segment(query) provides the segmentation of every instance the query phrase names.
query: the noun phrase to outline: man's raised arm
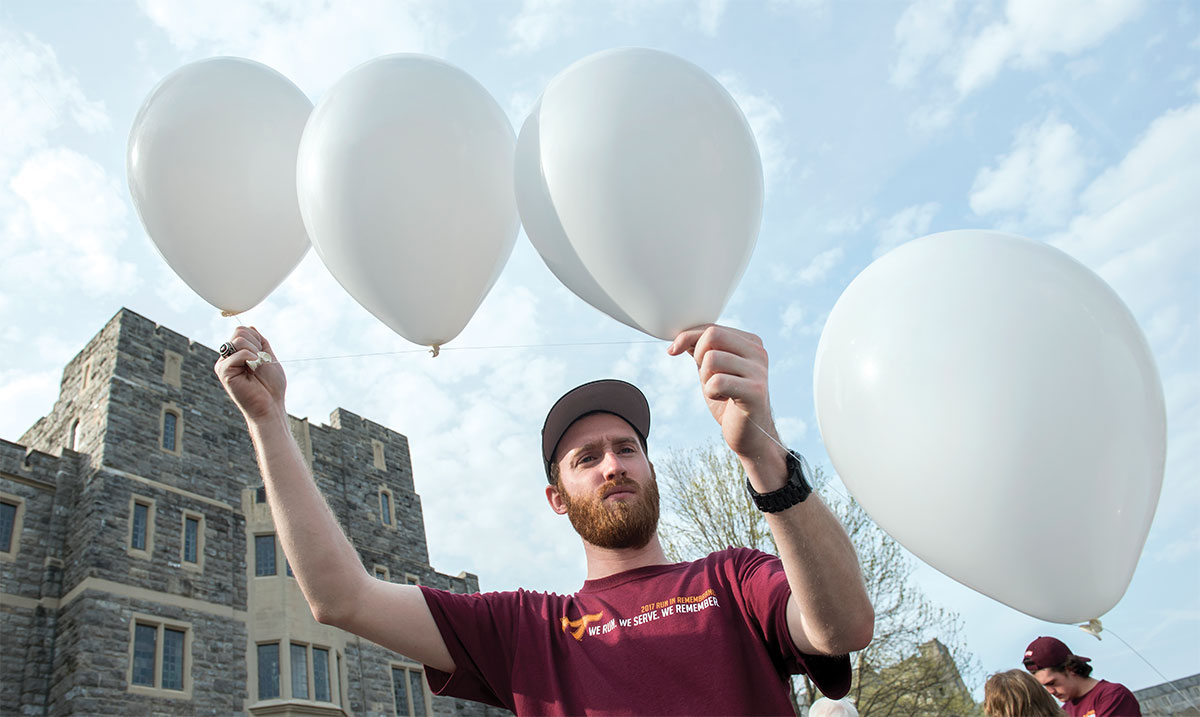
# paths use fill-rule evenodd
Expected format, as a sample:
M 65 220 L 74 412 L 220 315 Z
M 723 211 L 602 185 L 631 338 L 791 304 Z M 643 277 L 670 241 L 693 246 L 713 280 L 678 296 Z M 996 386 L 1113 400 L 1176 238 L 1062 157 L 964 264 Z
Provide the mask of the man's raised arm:
M 864 648 L 873 636 L 874 613 L 866 592 L 855 550 L 842 525 L 815 493 L 805 500 L 779 512 L 767 513 L 767 522 L 776 543 L 792 593 L 788 606 L 788 627 L 797 648 L 806 653 L 837 655 Z M 779 443 L 770 407 L 767 380 L 767 353 L 756 335 L 710 324 L 680 333 L 667 351 L 672 355 L 691 354 L 697 363 L 702 392 L 714 417 L 721 426 L 724 439 L 739 458 L 754 489 L 759 493 L 769 493 L 783 487 L 787 481 L 786 453 Z
M 256 453 L 273 519 L 286 556 L 314 616 L 321 623 L 337 626 L 441 671 L 453 673 L 455 666 L 418 586 L 390 584 L 368 574 L 316 485 L 290 431 L 284 400 L 286 380 L 282 367 L 275 361 L 251 369 L 246 362 L 257 359 L 261 350 L 275 357 L 268 341 L 254 328 L 238 327 L 230 341 L 236 352 L 219 360 L 214 369 L 227 392 L 244 415 Z

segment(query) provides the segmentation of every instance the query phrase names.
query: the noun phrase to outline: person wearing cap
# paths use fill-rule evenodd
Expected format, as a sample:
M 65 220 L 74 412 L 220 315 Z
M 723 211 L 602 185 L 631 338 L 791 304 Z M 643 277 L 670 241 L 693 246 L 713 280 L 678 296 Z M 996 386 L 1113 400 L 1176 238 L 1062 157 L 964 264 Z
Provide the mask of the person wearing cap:
M 1140 706 L 1133 693 L 1123 685 L 1091 677 L 1092 669 L 1089 658 L 1073 654 L 1064 642 L 1052 637 L 1042 636 L 1030 643 L 1024 654 L 1023 663 L 1025 667 L 1049 693 L 1063 703 L 1063 708 L 1070 717 L 1141 716 Z
M 778 444 L 767 391 L 767 354 L 757 336 L 723 327 L 707 326 L 682 332 L 667 350 L 671 356 L 692 355 L 697 367 L 703 395 L 726 441 L 746 469 L 748 490 L 766 517 L 782 557 L 734 547 L 690 563 L 668 563 L 657 534 L 659 503 L 654 469 L 647 456 L 651 412 L 643 393 L 629 383 L 611 380 L 588 383 L 567 393 L 548 412 L 542 431 L 542 458 L 548 482 L 545 492 L 551 510 L 568 518 L 583 542 L 588 577 L 579 591 L 568 596 L 523 590 L 469 595 L 379 581 L 368 574 L 315 485 L 288 428 L 283 401 L 285 378 L 277 361 L 250 370 L 246 363 L 271 346 L 255 329 L 238 327 L 214 370 L 246 418 L 282 544 L 315 618 L 359 635 L 427 665 L 426 676 L 434 692 L 504 707 L 518 714 L 789 714 L 789 675 L 805 672 L 828 697 L 841 698 L 851 686 L 848 653 L 870 643 L 874 617 L 854 550 L 841 524 L 811 490 L 802 458 Z

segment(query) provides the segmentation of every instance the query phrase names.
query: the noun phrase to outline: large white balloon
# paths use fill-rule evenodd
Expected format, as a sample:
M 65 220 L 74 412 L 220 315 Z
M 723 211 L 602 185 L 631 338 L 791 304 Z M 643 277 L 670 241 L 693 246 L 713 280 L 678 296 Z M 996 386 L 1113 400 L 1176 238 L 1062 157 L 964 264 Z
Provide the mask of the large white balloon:
M 849 285 L 830 314 L 817 349 L 814 382 L 817 418 L 831 461 L 849 489 L 878 524 L 922 560 L 961 583 L 1034 617 L 1067 624 L 1101 616 L 1119 601 L 1132 577 L 1157 505 L 1165 459 L 1165 411 L 1161 383 L 1147 342 L 1127 307 L 1104 281 L 1065 253 L 1042 243 L 989 231 L 954 231 L 929 236 L 899 247 L 871 264 Z
M 515 242 L 519 224 L 513 189 L 514 131 L 498 104 L 476 80 L 455 66 L 428 56 L 400 54 L 376 58 L 350 71 L 333 86 L 314 109 L 301 141 L 298 168 L 298 186 L 303 218 L 317 251 L 331 273 L 361 305 L 399 334 L 414 343 L 436 346 L 451 340 L 461 332 L 501 272 Z
M 150 238 L 171 268 L 201 297 L 224 312 L 239 313 L 258 304 L 287 277 L 308 251 L 309 241 L 300 216 L 296 190 L 296 154 L 312 104 L 300 89 L 270 67 L 242 58 L 220 57 L 193 62 L 169 74 L 151 91 L 133 122 L 127 152 L 127 175 L 133 202 Z
M 555 275 L 580 297 L 619 320 L 660 338 L 671 339 L 681 330 L 717 320 L 749 261 L 761 223 L 763 194 L 762 162 L 751 129 L 731 95 L 705 71 L 673 55 L 650 49 L 624 48 L 597 53 L 570 66 L 550 82 L 522 131 L 517 170 L 518 199 L 527 234 Z
M 540 108 L 540 99 L 524 123 L 517 140 L 515 166 L 515 190 L 522 223 L 528 236 L 548 267 L 561 282 L 589 304 L 621 322 L 643 331 L 601 288 L 583 264 L 564 232 L 542 175 L 538 119 Z

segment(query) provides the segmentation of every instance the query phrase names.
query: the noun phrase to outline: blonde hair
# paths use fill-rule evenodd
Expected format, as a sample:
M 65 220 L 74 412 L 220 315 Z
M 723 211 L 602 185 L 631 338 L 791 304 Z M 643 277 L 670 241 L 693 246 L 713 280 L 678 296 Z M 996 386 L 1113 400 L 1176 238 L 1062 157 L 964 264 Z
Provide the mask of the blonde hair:
M 1065 714 L 1057 702 L 1035 678 L 1023 670 L 1014 669 L 993 674 L 985 683 L 984 710 L 989 717 L 1056 717 Z

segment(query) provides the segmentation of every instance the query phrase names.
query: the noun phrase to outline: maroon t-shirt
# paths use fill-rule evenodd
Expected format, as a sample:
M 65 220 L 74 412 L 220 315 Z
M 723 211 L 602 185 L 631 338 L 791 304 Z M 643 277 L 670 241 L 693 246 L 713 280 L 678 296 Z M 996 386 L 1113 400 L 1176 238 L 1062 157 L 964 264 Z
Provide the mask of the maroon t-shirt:
M 1116 717 L 1141 716 L 1140 706 L 1131 691 L 1121 684 L 1100 680 L 1091 690 L 1081 697 L 1064 702 L 1063 706 L 1069 717 Z
M 844 697 L 850 686 L 849 658 L 800 654 L 789 637 L 785 605 L 791 593 L 779 559 L 756 550 L 733 547 L 694 562 L 641 568 L 587 582 L 579 592 L 569 596 L 524 591 L 463 595 L 422 587 L 428 605 L 457 668 L 452 675 L 428 667 L 426 673 L 431 689 L 437 694 L 469 699 L 507 708 L 518 714 L 576 715 L 586 713 L 631 714 L 792 714 L 787 675 L 804 672 L 830 698 Z

